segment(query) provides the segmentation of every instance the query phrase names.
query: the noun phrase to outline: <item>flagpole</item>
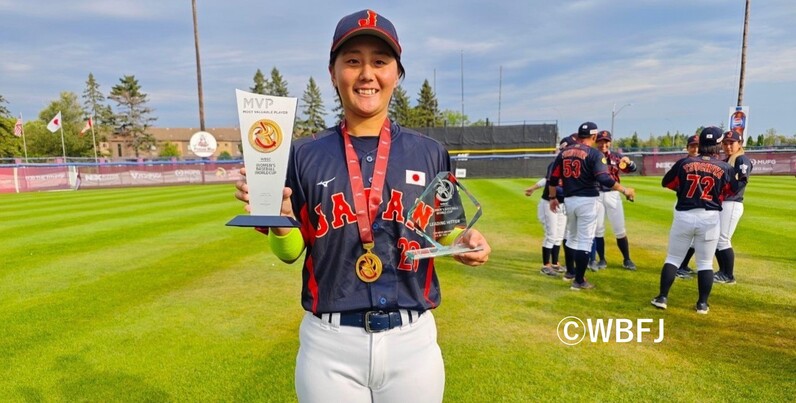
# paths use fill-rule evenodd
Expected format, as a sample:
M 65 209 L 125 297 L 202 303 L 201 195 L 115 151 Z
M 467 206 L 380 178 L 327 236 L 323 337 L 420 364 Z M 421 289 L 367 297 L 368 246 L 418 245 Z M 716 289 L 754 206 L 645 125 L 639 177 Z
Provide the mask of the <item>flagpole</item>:
M 27 152 L 25 135 L 24 128 L 24 121 L 21 113 L 19 114 L 20 118 L 20 122 L 21 120 L 23 122 L 23 126 L 21 128 L 22 132 L 23 146 L 25 158 L 25 162 L 28 163 L 28 156 Z
M 63 163 L 66 164 L 67 162 L 66 154 L 65 149 L 65 145 L 63 127 L 63 117 L 61 117 L 60 127 L 62 144 L 63 158 Z M 59 114 L 60 116 L 60 112 L 59 110 Z
M 95 134 L 94 127 L 93 129 L 95 119 L 93 115 L 90 119 L 90 127 L 92 134 L 92 139 L 94 150 L 95 163 L 99 164 L 98 163 L 97 151 Z

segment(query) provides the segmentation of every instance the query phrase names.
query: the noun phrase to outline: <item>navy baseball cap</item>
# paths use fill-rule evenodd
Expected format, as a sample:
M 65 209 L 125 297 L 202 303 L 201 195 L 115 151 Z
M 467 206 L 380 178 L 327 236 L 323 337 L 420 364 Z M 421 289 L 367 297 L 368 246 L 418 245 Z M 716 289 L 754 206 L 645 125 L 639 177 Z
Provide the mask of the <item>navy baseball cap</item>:
M 574 133 L 561 139 L 559 143 L 559 147 L 562 149 L 575 144 L 578 142 L 574 139 L 577 135 L 578 134 Z
M 742 133 L 734 131 L 729 131 L 724 133 L 724 141 L 730 140 L 732 141 L 743 142 L 743 138 Z
M 690 137 L 689 137 L 687 145 L 689 146 L 694 145 L 698 145 L 700 136 L 696 134 Z
M 602 130 L 598 132 L 596 139 L 597 142 L 604 141 L 612 141 L 612 137 L 610 132 L 606 130 Z
M 589 137 L 598 133 L 598 129 L 596 124 L 592 122 L 585 122 L 580 125 L 578 132 L 578 137 L 585 138 Z
M 353 13 L 342 18 L 338 23 L 335 31 L 331 48 L 331 54 L 336 51 L 348 40 L 356 36 L 363 35 L 370 35 L 375 36 L 385 41 L 393 50 L 397 58 L 400 58 L 401 52 L 401 47 L 399 43 L 398 36 L 394 26 L 386 17 L 378 14 L 374 11 L 367 9 Z
M 702 129 L 699 136 L 699 146 L 713 146 L 721 144 L 724 137 L 724 132 L 719 128 L 714 126 L 710 126 Z

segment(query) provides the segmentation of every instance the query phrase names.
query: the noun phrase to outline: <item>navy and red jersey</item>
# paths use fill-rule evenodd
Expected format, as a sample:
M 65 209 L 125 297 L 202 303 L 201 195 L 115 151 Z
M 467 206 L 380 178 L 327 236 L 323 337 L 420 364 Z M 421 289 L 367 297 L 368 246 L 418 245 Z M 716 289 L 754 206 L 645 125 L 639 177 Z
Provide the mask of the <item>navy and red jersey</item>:
M 563 190 L 560 179 L 556 186 L 556 197 L 560 203 L 564 203 L 564 197 Z M 546 183 L 543 189 L 542 195 L 542 199 L 549 201 L 550 199 L 548 183 L 546 179 Z M 554 161 L 549 164 L 547 168 L 547 172 L 545 178 L 549 178 L 551 174 L 555 161 Z
M 554 162 L 552 170 L 547 178 L 549 183 L 557 183 L 560 179 L 563 183 L 563 189 L 564 197 L 582 196 L 587 197 L 597 197 L 599 193 L 599 185 L 610 187 L 614 186 L 615 182 L 608 171 L 603 154 L 599 151 L 582 143 L 579 143 L 566 148 L 559 153 Z
M 753 163 L 747 156 L 742 154 L 736 157 L 733 166 L 736 178 L 738 182 L 738 190 L 735 194 L 726 197 L 725 201 L 743 202 L 743 198 L 748 179 L 753 169 Z M 728 157 L 726 161 L 729 163 L 730 158 Z
M 675 209 L 679 211 L 684 211 L 695 209 L 716 210 L 721 211 L 722 200 L 737 191 L 737 182 L 733 174 L 733 168 L 727 163 L 715 157 L 701 156 L 686 157 L 678 160 L 664 176 L 662 180 L 662 186 L 677 192 L 677 201 Z
M 620 168 L 620 162 L 624 155 L 617 152 L 613 152 L 609 150 L 608 152 L 604 154 L 606 158 L 606 163 L 609 173 L 615 182 L 621 182 L 620 177 L 620 172 L 626 173 L 637 172 L 637 165 L 631 160 L 629 164 L 623 169 Z M 604 192 L 612 190 L 612 189 L 601 184 L 599 189 Z
M 374 283 L 365 283 L 356 276 L 355 269 L 357 260 L 364 252 L 358 228 L 347 165 L 343 138 L 339 127 L 327 129 L 311 141 L 296 141 L 292 145 L 286 185 L 293 190 L 291 201 L 307 248 L 303 268 L 302 307 L 314 313 L 344 312 L 349 311 L 407 309 L 421 311 L 436 307 L 440 302 L 440 292 L 433 259 L 425 259 L 412 262 L 406 256 L 406 251 L 429 246 L 413 229 L 407 226 L 407 213 L 428 184 L 440 171 L 450 171 L 451 164 L 448 152 L 440 143 L 417 132 L 403 128 L 393 123 L 391 127 L 391 144 L 382 201 L 376 218 L 372 225 L 375 245 L 373 252 L 383 261 L 382 275 Z M 378 137 L 352 137 L 351 141 L 359 157 L 362 174 L 367 193 L 374 172 Z

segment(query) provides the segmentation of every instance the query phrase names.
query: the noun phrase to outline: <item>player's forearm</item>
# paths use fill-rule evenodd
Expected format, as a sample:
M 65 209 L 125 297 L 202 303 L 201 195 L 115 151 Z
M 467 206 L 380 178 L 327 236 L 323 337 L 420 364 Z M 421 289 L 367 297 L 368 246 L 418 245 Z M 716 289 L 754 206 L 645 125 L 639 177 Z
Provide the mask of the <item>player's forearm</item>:
M 271 249 L 275 256 L 284 262 L 289 263 L 295 262 L 301 255 L 305 247 L 304 241 L 300 231 L 296 228 L 292 228 L 288 233 L 283 235 L 277 234 L 274 230 L 270 231 L 268 236 Z

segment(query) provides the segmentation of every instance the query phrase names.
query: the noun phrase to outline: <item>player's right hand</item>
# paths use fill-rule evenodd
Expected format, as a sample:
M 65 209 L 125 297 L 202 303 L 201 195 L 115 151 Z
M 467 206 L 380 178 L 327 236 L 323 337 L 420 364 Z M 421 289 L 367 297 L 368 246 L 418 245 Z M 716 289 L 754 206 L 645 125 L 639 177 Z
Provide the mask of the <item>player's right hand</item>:
M 537 189 L 533 187 L 530 187 L 525 190 L 525 195 L 527 196 L 531 196 L 534 192 Z
M 635 198 L 635 188 L 625 187 L 625 196 L 629 201 L 633 202 Z
M 246 172 L 245 167 L 240 169 L 241 179 L 236 182 L 235 187 L 236 187 L 235 198 L 245 203 L 244 209 L 248 212 L 252 211 L 249 203 L 248 186 L 246 182 Z
M 550 210 L 553 212 L 557 212 L 559 207 L 559 201 L 555 198 L 551 198 L 550 202 L 549 203 Z

